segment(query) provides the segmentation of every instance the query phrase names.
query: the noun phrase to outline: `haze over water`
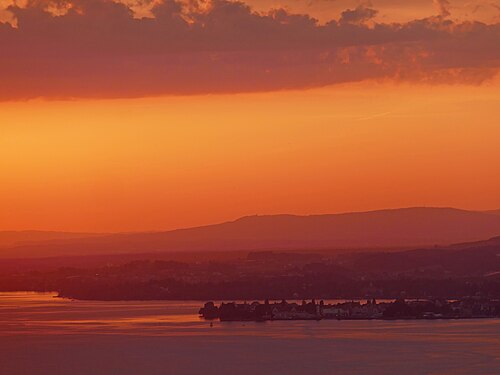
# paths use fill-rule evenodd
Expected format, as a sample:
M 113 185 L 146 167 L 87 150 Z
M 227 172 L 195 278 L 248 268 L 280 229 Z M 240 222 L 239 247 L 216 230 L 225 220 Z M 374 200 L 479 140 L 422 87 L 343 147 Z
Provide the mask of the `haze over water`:
M 107 375 L 148 374 L 219 374 L 224 373 L 247 374 L 264 373 L 275 374 L 382 374 L 393 373 L 416 374 L 496 374 L 500 372 L 500 319 L 471 320 L 347 321 L 325 320 L 321 321 L 255 322 L 214 322 L 212 327 L 196 314 L 202 302 L 153 301 L 143 302 L 108 302 L 74 301 L 55 298 L 53 294 L 17 293 L 0 293 L 0 375 L 50 375 L 59 373 Z

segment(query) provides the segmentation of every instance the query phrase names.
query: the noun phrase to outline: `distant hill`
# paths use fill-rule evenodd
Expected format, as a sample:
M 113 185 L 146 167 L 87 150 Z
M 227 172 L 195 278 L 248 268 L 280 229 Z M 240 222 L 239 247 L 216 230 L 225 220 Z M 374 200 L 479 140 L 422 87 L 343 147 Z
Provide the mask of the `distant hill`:
M 66 239 L 76 239 L 102 236 L 107 234 L 86 233 L 68 232 L 44 231 L 26 230 L 28 231 L 0 231 L 0 249 L 4 247 L 11 247 L 25 244 L 40 243 L 38 242 Z
M 410 275 L 414 277 L 434 277 L 438 278 L 449 277 L 481 277 L 500 274 L 500 237 L 496 237 L 489 240 L 452 245 L 447 247 L 420 249 L 390 253 L 371 253 L 349 254 L 339 257 L 340 265 L 361 272 L 372 272 L 376 274 L 396 273 Z
M 500 209 L 498 210 L 492 210 L 485 211 L 483 212 L 496 215 L 500 215 Z
M 430 246 L 482 240 L 488 238 L 500 235 L 500 215 L 449 208 L 406 208 L 366 212 L 323 215 L 298 216 L 290 215 L 248 216 L 232 222 L 171 231 L 150 233 L 118 234 L 84 238 L 67 238 L 20 246 L 0 250 L 0 257 L 36 257 L 47 256 L 178 251 L 193 251 L 272 250 L 345 249 Z

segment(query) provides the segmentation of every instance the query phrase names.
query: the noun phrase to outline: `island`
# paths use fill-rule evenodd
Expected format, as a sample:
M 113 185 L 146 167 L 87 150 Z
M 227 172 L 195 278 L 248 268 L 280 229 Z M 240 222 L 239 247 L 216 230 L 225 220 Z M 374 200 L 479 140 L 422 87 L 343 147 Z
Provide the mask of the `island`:
M 262 303 L 257 301 L 250 303 L 223 302 L 218 306 L 213 302 L 207 302 L 199 311 L 200 316 L 208 320 L 218 319 L 222 321 L 260 321 L 283 320 L 314 320 L 331 319 L 344 320 L 403 319 L 461 319 L 484 318 L 500 318 L 500 300 L 494 300 L 471 297 L 459 300 L 409 300 L 399 299 L 389 302 L 378 302 L 374 299 L 368 300 L 364 303 L 360 301 L 348 301 L 331 304 L 326 304 L 322 299 L 318 304 L 314 299 L 308 302 L 304 300 L 300 303 L 283 300 L 279 302 L 271 302 L 267 299 Z

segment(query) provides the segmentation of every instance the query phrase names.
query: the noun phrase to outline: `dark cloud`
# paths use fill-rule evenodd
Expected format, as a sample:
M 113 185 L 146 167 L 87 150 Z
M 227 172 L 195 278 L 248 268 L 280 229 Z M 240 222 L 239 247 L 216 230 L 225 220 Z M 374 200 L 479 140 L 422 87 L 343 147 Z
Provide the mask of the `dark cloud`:
M 377 15 L 378 11 L 374 9 L 361 5 L 353 10 L 349 9 L 342 12 L 339 22 L 344 23 L 361 24 L 372 19 Z
M 375 14 L 375 10 L 365 7 L 345 11 L 339 20 L 321 24 L 307 15 L 291 14 L 281 8 L 264 14 L 256 13 L 244 3 L 221 0 L 203 1 L 159 1 L 152 9 L 152 17 L 137 19 L 127 5 L 103 0 L 33 0 L 25 7 L 9 7 L 17 21 L 17 28 L 7 23 L 0 24 L 0 82 L 0 100 L 40 97 L 58 98 L 81 97 L 136 97 L 157 95 L 263 91 L 312 87 L 373 78 L 388 78 L 402 80 L 479 83 L 497 73 L 500 59 L 500 26 L 480 23 L 456 23 L 439 17 L 417 20 L 403 24 L 366 24 Z M 48 9 L 57 9 L 56 15 Z

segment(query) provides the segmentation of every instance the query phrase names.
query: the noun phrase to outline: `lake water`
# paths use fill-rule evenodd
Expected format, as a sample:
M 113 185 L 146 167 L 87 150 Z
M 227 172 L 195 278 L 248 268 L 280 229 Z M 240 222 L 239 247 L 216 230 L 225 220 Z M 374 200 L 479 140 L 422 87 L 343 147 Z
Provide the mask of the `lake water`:
M 0 375 L 149 375 L 222 374 L 319 375 L 348 374 L 500 374 L 500 319 L 425 321 L 280 321 L 262 323 L 240 322 L 210 323 L 199 318 L 197 312 L 203 302 L 101 302 L 73 301 L 55 298 L 53 294 L 19 293 L 0 293 Z

